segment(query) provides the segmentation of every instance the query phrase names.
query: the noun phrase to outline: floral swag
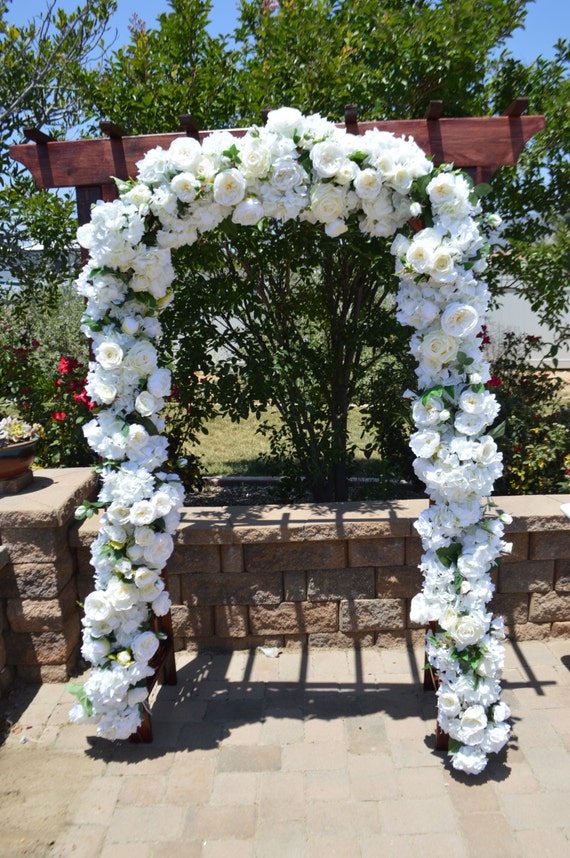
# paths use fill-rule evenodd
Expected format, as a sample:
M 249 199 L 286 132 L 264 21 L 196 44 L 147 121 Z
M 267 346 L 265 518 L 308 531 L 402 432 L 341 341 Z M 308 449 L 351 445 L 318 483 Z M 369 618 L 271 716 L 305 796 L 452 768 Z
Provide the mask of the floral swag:
M 171 553 L 184 493 L 180 477 L 166 470 L 168 442 L 161 411 L 170 392 L 170 371 L 159 367 L 154 343 L 162 333 L 158 314 L 172 299 L 172 248 L 188 245 L 227 220 L 251 228 L 267 217 L 283 222 L 296 217 L 322 226 L 332 241 L 353 228 L 384 239 L 395 236 L 391 247 L 399 280 L 397 319 L 414 329 L 410 348 L 417 361 L 418 393 L 409 393 L 416 429 L 411 439 L 416 474 L 425 482 L 431 503 L 415 524 L 423 543 L 424 590 L 412 600 L 411 621 L 432 626 L 426 642 L 427 656 L 438 677 L 438 723 L 448 735 L 453 767 L 474 774 L 483 771 L 489 757 L 509 741 L 508 707 L 500 701 L 500 677 L 504 659 L 502 622 L 486 610 L 494 588 L 490 574 L 500 554 L 510 548 L 502 539 L 505 516 L 492 515 L 481 499 L 489 495 L 503 465 L 490 429 L 499 411 L 495 397 L 485 388 L 491 374 L 480 348 L 480 334 L 488 302 L 487 287 L 475 278 L 487 267 L 479 198 L 469 178 L 448 165 L 436 169 L 415 142 L 374 129 L 355 137 L 317 115 L 305 117 L 293 108 L 271 111 L 265 128 L 253 127 L 240 139 L 225 131 L 211 134 L 201 144 L 188 137 L 175 138 L 167 151 L 157 148 L 143 156 L 136 181 L 119 182 L 120 199 L 93 207 L 91 223 L 79 228 L 78 239 L 91 255 L 76 284 L 87 301 L 83 330 L 94 342 L 87 391 L 98 408 L 84 430 L 91 447 L 102 457 L 102 487 L 96 507 L 103 508 L 100 531 L 92 547 L 96 589 L 85 600 L 83 655 L 94 667 L 84 686 L 72 689 L 79 699 L 71 711 L 71 721 L 95 721 L 99 736 L 124 740 L 139 727 L 147 697 L 146 679 L 155 672 L 149 663 L 160 644 L 151 619 L 168 613 L 171 604 L 161 574 Z M 423 227 L 414 232 L 404 226 L 419 219 Z M 82 505 L 77 517 L 93 513 L 90 505 Z

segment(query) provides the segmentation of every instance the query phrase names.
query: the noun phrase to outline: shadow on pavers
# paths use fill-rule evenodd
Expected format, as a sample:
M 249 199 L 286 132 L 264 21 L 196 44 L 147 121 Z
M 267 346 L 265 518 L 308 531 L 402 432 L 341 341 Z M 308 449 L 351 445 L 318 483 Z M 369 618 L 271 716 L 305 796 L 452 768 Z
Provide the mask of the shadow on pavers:
M 326 720 L 358 718 L 383 714 L 394 720 L 413 718 L 425 721 L 427 731 L 433 731 L 435 720 L 435 695 L 424 692 L 416 665 L 412 668 L 413 681 L 409 683 L 376 681 L 364 682 L 362 670 L 356 670 L 356 682 L 308 681 L 308 653 L 304 653 L 300 661 L 298 679 L 291 681 L 250 679 L 256 653 L 252 650 L 239 681 L 225 678 L 233 653 L 215 654 L 204 652 L 177 670 L 177 686 L 161 686 L 152 705 L 153 742 L 148 744 L 134 744 L 127 742 L 113 742 L 95 737 L 88 739 L 91 746 L 87 753 L 90 757 L 107 761 L 136 762 L 155 759 L 173 751 L 205 751 L 215 749 L 236 729 L 248 724 L 262 723 L 268 718 L 283 718 L 303 721 L 313 719 Z M 410 664 L 415 659 L 411 651 Z

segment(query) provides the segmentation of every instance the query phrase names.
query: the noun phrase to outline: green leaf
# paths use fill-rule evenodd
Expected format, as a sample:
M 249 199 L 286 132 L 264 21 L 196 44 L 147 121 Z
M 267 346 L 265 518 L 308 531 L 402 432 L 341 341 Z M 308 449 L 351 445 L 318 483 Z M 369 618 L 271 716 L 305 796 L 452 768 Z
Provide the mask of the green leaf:
M 474 192 L 478 198 L 482 198 L 492 193 L 493 189 L 491 185 L 487 183 L 482 183 L 474 186 Z
M 427 406 L 431 397 L 433 396 L 437 397 L 441 397 L 444 390 L 443 386 L 437 386 L 425 391 L 422 395 L 421 400 L 423 405 Z
M 68 692 L 77 698 L 83 707 L 88 717 L 90 717 L 93 713 L 93 706 L 86 693 L 83 685 L 79 685 L 71 683 L 67 683 L 65 687 Z
M 455 739 L 450 737 L 448 741 L 448 755 L 452 755 L 458 753 L 461 747 L 462 747 L 462 743 Z
M 487 434 L 494 439 L 500 438 L 504 436 L 506 431 L 506 421 L 502 421 L 496 426 L 488 430 Z

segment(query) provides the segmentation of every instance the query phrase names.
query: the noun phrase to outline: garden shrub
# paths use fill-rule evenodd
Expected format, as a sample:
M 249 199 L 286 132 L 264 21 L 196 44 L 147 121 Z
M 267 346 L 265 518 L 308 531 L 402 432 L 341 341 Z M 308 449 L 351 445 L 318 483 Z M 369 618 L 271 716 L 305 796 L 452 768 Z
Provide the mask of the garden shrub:
M 556 346 L 545 352 L 545 344 L 541 338 L 507 331 L 500 334 L 500 345 L 496 344 L 485 333 L 484 346 L 497 352 L 492 361 L 493 375 L 489 383 L 501 406 L 501 418 L 504 422 L 504 435 L 497 441 L 503 454 L 504 472 L 495 487 L 495 494 L 541 494 L 567 491 L 569 487 L 568 477 L 570 466 L 570 400 L 562 395 L 564 383 L 549 361 L 556 361 Z
M 36 464 L 45 467 L 74 467 L 92 464 L 95 459 L 83 436 L 82 426 L 89 418 L 91 406 L 84 389 L 88 358 L 88 345 L 80 329 L 83 301 L 76 294 L 70 283 L 61 288 L 52 309 L 28 300 L 23 304 L 17 297 L 5 300 L 2 310 L 0 330 L 0 416 L 18 413 L 29 422 L 42 426 L 42 434 L 36 457 Z

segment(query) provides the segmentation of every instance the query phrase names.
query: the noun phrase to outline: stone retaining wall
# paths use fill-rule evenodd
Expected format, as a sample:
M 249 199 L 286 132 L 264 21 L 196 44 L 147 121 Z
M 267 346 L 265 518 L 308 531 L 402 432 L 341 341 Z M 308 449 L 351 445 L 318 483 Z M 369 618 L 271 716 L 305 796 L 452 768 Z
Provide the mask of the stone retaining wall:
M 258 646 L 301 647 L 394 646 L 423 640 L 424 631 L 409 622 L 409 600 L 421 588 L 421 576 L 417 568 L 422 546 L 412 527 L 425 501 L 398 501 L 387 503 L 358 503 L 280 507 L 186 508 L 168 570 L 176 648 L 232 650 Z M 7 565 L 0 569 L 0 690 L 14 672 L 28 681 L 62 681 L 76 663 L 80 639 L 80 610 L 77 604 L 93 587 L 88 549 L 98 530 L 97 518 L 78 524 L 72 519 L 75 507 L 95 490 L 94 478 L 87 469 L 39 471 L 31 486 L 19 495 L 0 498 L 0 538 Z M 570 523 L 560 511 L 560 504 L 570 502 L 570 495 L 497 498 L 498 504 L 514 518 L 507 531 L 514 550 L 497 571 L 493 612 L 504 614 L 509 635 L 517 639 L 542 639 L 552 636 L 570 636 Z

